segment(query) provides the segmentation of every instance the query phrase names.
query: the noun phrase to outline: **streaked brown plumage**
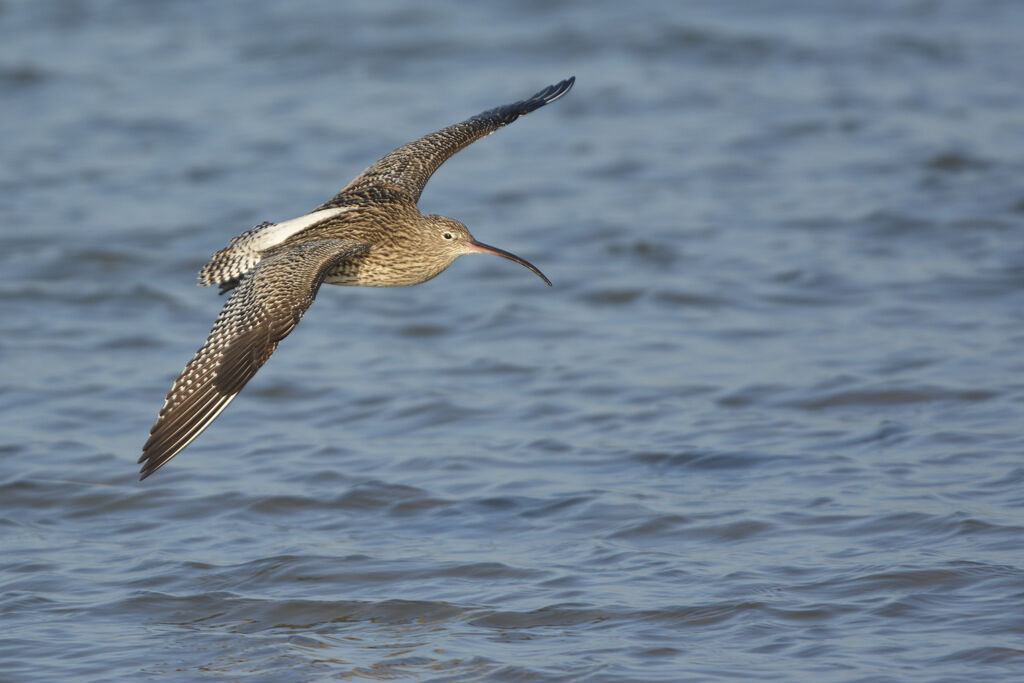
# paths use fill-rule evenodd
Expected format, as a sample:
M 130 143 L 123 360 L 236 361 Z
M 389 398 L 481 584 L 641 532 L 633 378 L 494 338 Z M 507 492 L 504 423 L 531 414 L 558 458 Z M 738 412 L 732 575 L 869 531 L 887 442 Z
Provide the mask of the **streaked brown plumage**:
M 142 480 L 160 468 L 199 435 L 245 386 L 299 321 L 323 284 L 384 287 L 414 285 L 427 281 L 445 270 L 459 255 L 487 252 L 520 263 L 551 284 L 533 265 L 508 252 L 477 242 L 462 223 L 442 216 L 421 214 L 416 204 L 428 180 L 445 160 L 475 141 L 564 95 L 575 83 L 572 77 L 519 102 L 494 108 L 396 149 L 361 173 L 334 197 L 306 216 L 279 223 L 263 223 L 235 238 L 199 272 L 200 285 L 220 284 L 222 292 L 233 290 L 205 343 L 186 366 L 168 394 L 139 459 Z

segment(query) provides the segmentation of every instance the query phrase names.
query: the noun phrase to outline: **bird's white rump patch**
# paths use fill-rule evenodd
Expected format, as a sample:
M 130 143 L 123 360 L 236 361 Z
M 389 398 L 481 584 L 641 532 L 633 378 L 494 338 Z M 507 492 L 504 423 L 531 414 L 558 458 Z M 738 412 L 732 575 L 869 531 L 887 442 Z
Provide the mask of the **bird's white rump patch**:
M 259 252 L 278 245 L 299 232 L 335 216 L 351 210 L 354 207 L 337 207 L 316 211 L 299 217 L 262 227 L 254 231 L 245 245 L 246 248 Z

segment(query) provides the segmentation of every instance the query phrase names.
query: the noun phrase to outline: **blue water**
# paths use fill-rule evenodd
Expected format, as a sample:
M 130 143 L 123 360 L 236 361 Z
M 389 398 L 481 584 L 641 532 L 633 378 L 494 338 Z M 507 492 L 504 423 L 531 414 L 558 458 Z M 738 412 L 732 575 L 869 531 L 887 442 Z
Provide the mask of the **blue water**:
M 1024 669 L 1024 329 L 1024 4 L 1008 1 L 934 2 L 438 3 L 13 1 L 0 3 L 0 549 L 0 681 L 586 680 L 591 681 L 1016 681 Z M 255 223 L 303 215 L 393 147 L 488 108 L 517 100 L 574 73 L 578 84 L 568 95 L 457 155 L 434 176 L 419 206 L 466 222 L 477 238 L 532 260 L 555 286 L 500 258 L 468 257 L 422 287 L 383 290 L 325 287 L 299 327 L 214 425 L 159 473 L 139 484 L 135 460 L 171 382 L 204 339 L 224 299 L 194 283 L 208 256 Z

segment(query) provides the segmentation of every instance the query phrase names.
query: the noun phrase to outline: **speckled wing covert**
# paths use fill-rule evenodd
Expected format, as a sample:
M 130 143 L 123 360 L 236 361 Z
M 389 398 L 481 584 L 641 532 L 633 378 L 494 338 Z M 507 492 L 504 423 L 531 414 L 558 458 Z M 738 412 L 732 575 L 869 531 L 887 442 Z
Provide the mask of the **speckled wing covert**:
M 426 184 L 434 172 L 448 159 L 463 148 L 511 123 L 520 117 L 556 100 L 572 89 L 576 77 L 572 77 L 547 87 L 526 100 L 490 109 L 466 120 L 425 136 L 393 151 L 368 168 L 353 180 L 337 195 L 328 202 L 320 206 L 319 210 L 347 204 L 349 195 L 372 189 L 392 190 L 396 188 L 409 195 L 414 202 L 418 200 Z
M 138 462 L 142 464 L 140 479 L 144 479 L 165 464 L 201 433 L 222 411 L 273 353 L 282 339 L 294 328 L 313 301 L 328 272 L 343 261 L 365 253 L 370 246 L 358 242 L 342 240 L 321 240 L 298 245 L 268 255 L 244 278 L 225 304 L 205 344 L 187 365 L 172 387 L 144 446 Z

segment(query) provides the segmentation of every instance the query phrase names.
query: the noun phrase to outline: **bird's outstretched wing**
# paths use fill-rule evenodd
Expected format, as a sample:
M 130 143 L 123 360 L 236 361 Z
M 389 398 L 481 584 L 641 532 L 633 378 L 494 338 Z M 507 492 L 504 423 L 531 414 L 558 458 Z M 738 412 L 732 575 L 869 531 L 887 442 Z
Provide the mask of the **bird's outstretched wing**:
M 317 210 L 346 205 L 351 195 L 364 191 L 376 191 L 392 192 L 397 189 L 417 202 L 429 178 L 446 160 L 465 147 L 507 125 L 520 117 L 556 100 L 573 88 L 574 76 L 546 88 L 525 100 L 487 110 L 466 120 L 425 136 L 393 151 L 369 167 L 353 180 L 336 196 Z
M 267 256 L 244 278 L 225 304 L 205 343 L 186 366 L 172 387 L 144 446 L 138 462 L 142 464 L 140 479 L 144 479 L 165 464 L 201 433 L 240 391 L 272 354 L 282 339 L 294 328 L 313 301 L 326 276 L 337 264 L 365 253 L 370 248 L 364 243 L 340 240 L 321 240 L 297 245 Z

